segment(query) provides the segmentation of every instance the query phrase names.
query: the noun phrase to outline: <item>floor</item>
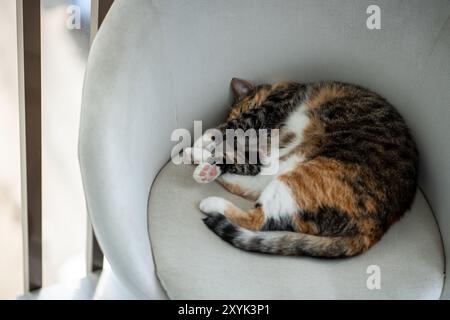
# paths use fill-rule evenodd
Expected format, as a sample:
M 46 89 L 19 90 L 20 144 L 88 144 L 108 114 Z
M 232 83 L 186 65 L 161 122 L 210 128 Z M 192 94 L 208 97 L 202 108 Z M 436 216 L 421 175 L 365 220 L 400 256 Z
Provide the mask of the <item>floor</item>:
M 22 295 L 16 298 L 19 300 L 134 300 L 139 298 L 134 294 L 115 277 L 108 262 L 105 259 L 103 271 L 89 274 L 88 276 L 76 281 L 67 281 L 52 285 L 36 291 Z
M 95 298 L 96 291 L 99 281 L 100 277 L 100 273 L 93 273 L 82 279 L 78 281 L 69 282 L 65 283 L 57 284 L 38 290 L 32 292 L 18 297 L 17 300 L 91 300 Z

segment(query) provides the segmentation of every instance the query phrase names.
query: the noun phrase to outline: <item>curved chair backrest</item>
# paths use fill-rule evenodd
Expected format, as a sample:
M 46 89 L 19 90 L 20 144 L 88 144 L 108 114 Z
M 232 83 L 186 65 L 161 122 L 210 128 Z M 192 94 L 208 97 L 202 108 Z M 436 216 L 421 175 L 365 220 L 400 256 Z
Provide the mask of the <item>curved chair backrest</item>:
M 159 170 L 169 158 L 171 148 L 170 135 L 175 128 L 192 129 L 194 120 L 203 120 L 204 129 L 211 126 L 225 114 L 229 99 L 229 80 L 236 76 L 259 83 L 290 79 L 302 82 L 331 79 L 361 84 L 381 93 L 399 109 L 412 129 L 421 153 L 421 168 L 420 183 L 436 215 L 446 249 L 450 248 L 450 182 L 450 2 L 442 0 L 405 2 L 401 1 L 376 1 L 381 9 L 381 29 L 370 30 L 366 24 L 368 17 L 367 8 L 374 2 L 354 0 L 343 2 L 316 1 L 202 0 L 116 0 L 97 37 L 89 57 L 83 101 L 80 135 L 80 161 L 89 211 L 100 243 L 115 272 L 125 281 L 144 296 L 151 296 L 156 289 L 151 286 L 154 275 L 146 221 L 148 195 L 153 180 Z M 442 297 L 450 298 L 450 287 L 447 283 Z

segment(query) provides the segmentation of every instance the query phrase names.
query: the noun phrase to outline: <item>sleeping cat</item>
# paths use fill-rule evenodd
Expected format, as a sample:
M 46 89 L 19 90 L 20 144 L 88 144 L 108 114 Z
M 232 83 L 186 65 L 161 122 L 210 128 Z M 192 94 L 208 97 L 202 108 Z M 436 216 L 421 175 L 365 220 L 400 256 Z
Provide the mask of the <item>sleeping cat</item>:
M 195 171 L 194 178 L 200 182 L 209 182 L 215 179 L 231 192 L 257 202 L 252 210 L 245 211 L 223 198 L 209 197 L 200 202 L 200 210 L 206 214 L 205 224 L 224 240 L 243 250 L 273 254 L 333 258 L 354 256 L 363 253 L 380 240 L 383 235 L 410 207 L 415 195 L 417 183 L 418 155 L 415 143 L 402 117 L 385 99 L 374 92 L 355 85 L 337 82 L 327 82 L 304 84 L 289 82 L 255 86 L 247 81 L 234 78 L 231 83 L 235 101 L 225 122 L 217 128 L 224 133 L 226 129 L 279 129 L 279 169 L 275 175 L 263 175 L 264 166 L 260 160 L 254 164 L 236 164 L 218 163 L 216 155 L 205 149 L 205 145 L 215 144 L 210 135 L 206 134 L 190 148 L 185 151 L 185 157 L 194 154 L 197 161 L 206 156 Z

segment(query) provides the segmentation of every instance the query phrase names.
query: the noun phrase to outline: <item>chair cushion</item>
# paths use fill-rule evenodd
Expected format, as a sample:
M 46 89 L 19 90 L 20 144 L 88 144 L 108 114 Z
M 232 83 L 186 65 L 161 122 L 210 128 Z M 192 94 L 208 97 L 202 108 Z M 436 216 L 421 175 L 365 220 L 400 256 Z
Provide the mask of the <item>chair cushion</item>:
M 192 180 L 193 166 L 183 165 L 179 166 L 169 163 L 162 170 L 155 181 L 151 190 L 149 204 L 149 226 L 151 242 L 158 276 L 169 297 L 173 299 L 439 299 L 442 290 L 444 277 L 444 257 L 440 234 L 432 213 L 422 193 L 418 192 L 411 210 L 391 228 L 379 243 L 362 255 L 352 258 L 332 260 L 303 257 L 285 257 L 246 252 L 233 247 L 216 236 L 201 222 L 202 214 L 198 208 L 199 201 L 208 196 L 221 196 L 244 208 L 249 208 L 251 203 L 231 194 L 216 182 L 201 186 Z M 367 284 L 372 264 L 379 267 L 381 279 L 381 288 L 369 290 Z

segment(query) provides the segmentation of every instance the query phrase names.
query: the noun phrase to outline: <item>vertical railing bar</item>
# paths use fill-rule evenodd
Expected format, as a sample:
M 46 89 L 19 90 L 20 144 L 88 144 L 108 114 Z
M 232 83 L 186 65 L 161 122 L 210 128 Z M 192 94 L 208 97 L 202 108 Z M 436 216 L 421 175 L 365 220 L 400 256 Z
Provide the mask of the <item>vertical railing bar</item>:
M 99 25 L 99 0 L 91 0 L 91 4 L 90 31 L 90 45 L 92 45 L 92 43 L 97 33 Z
M 96 237 L 89 219 L 88 218 L 87 241 L 87 266 L 88 272 L 91 272 L 103 269 L 103 254 Z M 91 45 L 96 35 L 98 30 L 111 6 L 115 0 L 91 0 L 91 16 L 90 35 L 90 39 Z
M 103 268 L 103 253 L 99 245 L 98 241 L 94 232 L 92 232 L 93 237 L 92 242 L 92 264 L 91 269 L 93 272 L 98 270 L 102 270 Z
M 41 99 L 41 55 L 40 0 L 16 0 L 18 53 L 19 93 L 20 125 L 21 157 L 22 211 L 24 266 L 24 292 L 42 288 L 42 167 L 41 114 L 42 110 Z
M 115 0 L 97 0 L 99 1 L 98 12 L 98 27 L 100 27 L 103 22 L 103 21 L 112 5 L 114 1 Z

